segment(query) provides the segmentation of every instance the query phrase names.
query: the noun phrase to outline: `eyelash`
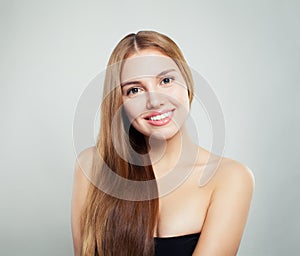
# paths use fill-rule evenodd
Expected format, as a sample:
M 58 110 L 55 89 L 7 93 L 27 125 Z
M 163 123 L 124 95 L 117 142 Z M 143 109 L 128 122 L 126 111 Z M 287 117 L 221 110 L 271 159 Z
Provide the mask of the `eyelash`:
M 161 80 L 161 84 L 165 79 L 169 79 L 170 81 L 168 84 L 172 83 L 175 79 L 175 77 L 169 76 L 165 77 Z
M 160 84 L 167 85 L 171 84 L 175 79 L 175 77 L 169 76 L 162 78 L 160 82 Z M 131 94 L 136 94 L 131 92 L 135 89 L 141 90 L 140 89 L 142 88 L 138 87 L 133 87 L 129 89 L 128 89 L 126 93 L 127 96 Z M 165 79 L 169 79 L 170 80 L 169 83 L 164 84 L 163 82 Z
M 132 87 L 132 88 L 130 88 L 129 90 L 127 90 L 126 95 L 128 96 L 129 94 L 132 94 L 131 92 L 133 91 L 134 89 L 139 89 L 140 90 L 140 88 L 139 87 Z M 133 93 L 133 94 L 135 94 Z

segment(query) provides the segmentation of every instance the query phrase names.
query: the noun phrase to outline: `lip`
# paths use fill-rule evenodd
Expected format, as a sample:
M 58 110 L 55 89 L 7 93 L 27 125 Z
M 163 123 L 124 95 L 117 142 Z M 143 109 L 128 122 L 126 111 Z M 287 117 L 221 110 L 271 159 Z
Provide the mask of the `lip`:
M 171 109 L 171 110 L 160 111 L 156 111 L 152 112 L 144 117 L 145 120 L 150 124 L 156 126 L 162 126 L 168 124 L 172 119 L 174 112 L 175 109 Z M 163 119 L 156 120 L 150 119 L 152 118 L 156 116 L 157 116 L 169 113 L 170 111 L 170 114 L 165 117 L 161 118 Z

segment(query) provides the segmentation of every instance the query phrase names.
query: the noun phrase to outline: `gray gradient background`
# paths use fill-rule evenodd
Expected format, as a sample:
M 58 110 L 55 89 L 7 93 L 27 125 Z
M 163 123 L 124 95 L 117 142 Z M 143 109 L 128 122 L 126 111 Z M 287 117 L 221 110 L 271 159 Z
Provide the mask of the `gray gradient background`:
M 223 107 L 226 124 L 226 156 L 244 163 L 252 169 L 256 178 L 256 188 L 247 225 L 238 256 L 300 255 L 299 156 L 299 118 L 300 16 L 299 1 L 283 0 L 265 1 L 152 1 L 147 3 L 142 1 L 106 2 L 101 1 L 9 1 L 0 2 L 1 53 L 0 100 L 1 132 L 0 137 L 1 146 L 0 213 L 0 255 L 73 255 L 70 222 L 70 206 L 75 155 L 72 137 L 72 122 L 77 101 L 90 80 L 104 68 L 112 48 L 127 33 L 145 29 L 152 29 L 165 33 L 175 40 L 182 49 L 190 65 L 206 77 L 214 89 Z M 200 136 L 205 140 L 205 131 Z

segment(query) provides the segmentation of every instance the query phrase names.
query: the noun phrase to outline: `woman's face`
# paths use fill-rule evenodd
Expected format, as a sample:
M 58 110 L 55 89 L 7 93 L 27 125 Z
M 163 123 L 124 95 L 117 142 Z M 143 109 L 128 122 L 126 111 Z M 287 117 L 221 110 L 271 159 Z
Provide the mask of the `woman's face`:
M 184 79 L 175 62 L 169 57 L 154 49 L 146 49 L 132 55 L 128 58 L 124 62 L 121 74 L 121 85 L 124 108 L 129 120 L 136 130 L 148 137 L 153 136 L 166 139 L 172 138 L 181 128 L 186 118 L 189 111 L 189 104 L 188 91 Z

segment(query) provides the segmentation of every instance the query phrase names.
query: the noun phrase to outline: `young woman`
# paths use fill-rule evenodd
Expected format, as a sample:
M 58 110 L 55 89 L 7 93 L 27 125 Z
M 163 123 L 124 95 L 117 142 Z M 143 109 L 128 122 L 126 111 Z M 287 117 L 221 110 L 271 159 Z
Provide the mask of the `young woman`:
M 130 256 L 149 255 L 173 255 L 226 256 L 236 255 L 246 222 L 254 185 L 253 175 L 247 167 L 235 160 L 215 155 L 194 143 L 190 137 L 186 125 L 186 121 L 193 97 L 193 81 L 191 72 L 178 46 L 169 37 L 153 31 L 141 31 L 136 34 L 129 34 L 120 41 L 111 55 L 106 72 L 104 84 L 100 129 L 96 146 L 85 150 L 78 156 L 75 167 L 74 186 L 72 205 L 72 229 L 75 255 L 126 255 Z M 205 182 L 198 183 L 203 177 L 207 177 Z

